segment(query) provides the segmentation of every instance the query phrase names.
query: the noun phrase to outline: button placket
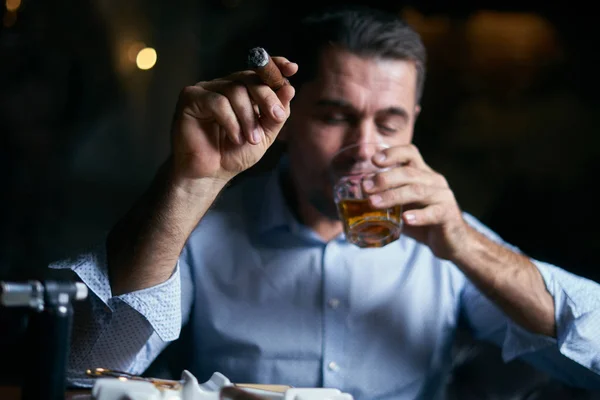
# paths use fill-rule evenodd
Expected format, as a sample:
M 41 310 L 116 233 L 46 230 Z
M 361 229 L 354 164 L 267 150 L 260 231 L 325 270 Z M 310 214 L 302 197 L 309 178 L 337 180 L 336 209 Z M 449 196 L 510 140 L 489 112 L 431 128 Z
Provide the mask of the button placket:
M 346 330 L 347 309 L 350 277 L 339 247 L 338 242 L 332 241 L 325 246 L 323 257 L 323 359 L 323 385 L 327 387 L 343 387 L 344 383 L 343 376 L 343 367 L 345 362 L 344 349 Z

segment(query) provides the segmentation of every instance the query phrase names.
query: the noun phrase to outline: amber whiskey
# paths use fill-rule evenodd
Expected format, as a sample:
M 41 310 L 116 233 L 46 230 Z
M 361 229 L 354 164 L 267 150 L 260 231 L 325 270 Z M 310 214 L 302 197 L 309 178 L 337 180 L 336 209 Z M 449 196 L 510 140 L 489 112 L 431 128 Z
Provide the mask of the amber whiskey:
M 363 248 L 382 247 L 398 239 L 401 231 L 401 206 L 396 206 L 384 209 L 374 209 L 369 203 L 368 199 L 341 199 L 337 204 L 339 213 L 344 223 L 344 229 L 347 240 Z

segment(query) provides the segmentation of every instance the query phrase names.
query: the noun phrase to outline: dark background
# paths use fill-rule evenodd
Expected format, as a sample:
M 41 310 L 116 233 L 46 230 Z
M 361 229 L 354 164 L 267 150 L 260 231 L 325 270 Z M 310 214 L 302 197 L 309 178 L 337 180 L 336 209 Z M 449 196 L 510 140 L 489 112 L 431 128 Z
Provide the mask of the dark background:
M 177 95 L 181 87 L 244 67 L 246 48 L 257 45 L 277 49 L 278 26 L 285 26 L 286 18 L 309 11 L 308 2 L 288 3 L 265 0 L 176 0 L 170 1 L 120 0 L 8 0 L 0 12 L 0 214 L 0 279 L 16 279 L 50 276 L 46 264 L 101 241 L 109 229 L 146 187 L 169 150 L 169 125 Z M 429 52 L 428 75 L 415 140 L 427 162 L 447 177 L 462 207 L 530 255 L 599 282 L 600 274 L 595 258 L 600 236 L 593 189 L 598 182 L 598 160 L 600 136 L 597 129 L 599 83 L 596 50 L 598 22 L 591 12 L 573 2 L 553 5 L 523 1 L 429 1 L 362 2 L 402 14 L 421 34 Z M 133 57 L 142 44 L 155 48 L 159 58 L 154 68 L 144 71 L 136 67 Z M 497 369 L 523 377 L 519 363 Z M 272 153 L 265 160 L 264 169 L 278 154 Z M 489 365 L 496 363 L 497 356 L 484 357 Z

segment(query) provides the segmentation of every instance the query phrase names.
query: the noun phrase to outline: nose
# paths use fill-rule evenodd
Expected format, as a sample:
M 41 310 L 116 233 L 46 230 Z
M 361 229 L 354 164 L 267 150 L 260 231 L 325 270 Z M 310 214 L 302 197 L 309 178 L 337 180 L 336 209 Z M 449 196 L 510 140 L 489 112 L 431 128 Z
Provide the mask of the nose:
M 360 162 L 369 161 L 375 155 L 376 149 L 372 144 L 373 142 L 362 141 L 358 143 L 356 154 L 356 161 Z
M 381 137 L 378 133 L 376 127 L 368 121 L 361 121 L 361 123 L 357 125 L 350 136 L 348 145 L 356 145 L 355 158 L 358 162 L 366 161 L 370 160 L 377 151 L 377 147 L 372 145 L 373 143 L 383 144 Z

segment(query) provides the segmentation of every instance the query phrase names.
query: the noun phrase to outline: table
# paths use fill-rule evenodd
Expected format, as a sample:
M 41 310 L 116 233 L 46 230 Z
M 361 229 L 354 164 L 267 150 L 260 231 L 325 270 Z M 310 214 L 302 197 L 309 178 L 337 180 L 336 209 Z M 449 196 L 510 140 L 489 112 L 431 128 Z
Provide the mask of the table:
M 19 387 L 9 386 L 0 386 L 0 400 L 21 400 L 21 390 Z M 246 384 L 237 384 L 236 387 L 247 388 L 253 388 L 265 390 L 270 390 L 277 393 L 283 393 L 291 387 L 283 385 Z M 65 400 L 92 400 L 91 390 L 79 389 L 74 389 L 66 391 Z
M 0 386 L 0 399 L 5 400 L 21 400 L 21 390 L 19 387 L 7 386 Z M 65 396 L 65 400 L 91 400 L 91 390 L 68 390 Z

